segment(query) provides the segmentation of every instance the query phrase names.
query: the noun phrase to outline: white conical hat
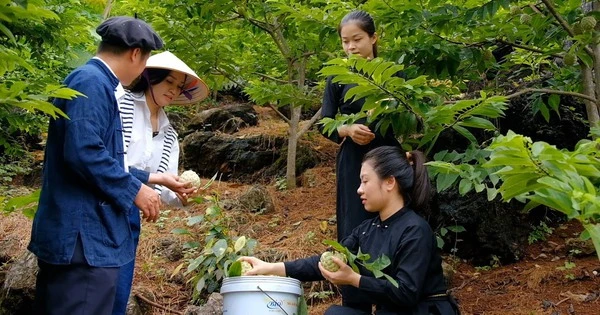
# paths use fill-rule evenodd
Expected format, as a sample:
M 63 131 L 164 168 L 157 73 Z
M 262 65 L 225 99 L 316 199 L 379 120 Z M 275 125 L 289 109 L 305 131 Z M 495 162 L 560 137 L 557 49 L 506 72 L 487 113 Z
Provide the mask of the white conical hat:
M 196 103 L 206 98 L 209 93 L 208 85 L 188 66 L 184 62 L 169 51 L 163 52 L 150 56 L 146 64 L 146 68 L 166 69 L 181 72 L 188 76 L 181 94 L 171 102 L 171 104 L 178 105 L 183 105 Z

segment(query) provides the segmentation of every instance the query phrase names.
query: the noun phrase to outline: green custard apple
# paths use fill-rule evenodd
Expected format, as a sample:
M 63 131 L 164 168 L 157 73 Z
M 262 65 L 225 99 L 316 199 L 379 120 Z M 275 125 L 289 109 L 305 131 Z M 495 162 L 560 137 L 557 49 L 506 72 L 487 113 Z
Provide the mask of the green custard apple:
M 334 272 L 339 270 L 339 266 L 331 259 L 334 257 L 336 257 L 345 263 L 347 262 L 347 260 L 346 256 L 342 253 L 336 251 L 332 252 L 330 251 L 326 251 L 321 255 L 320 260 L 321 263 L 325 269 L 331 272 Z

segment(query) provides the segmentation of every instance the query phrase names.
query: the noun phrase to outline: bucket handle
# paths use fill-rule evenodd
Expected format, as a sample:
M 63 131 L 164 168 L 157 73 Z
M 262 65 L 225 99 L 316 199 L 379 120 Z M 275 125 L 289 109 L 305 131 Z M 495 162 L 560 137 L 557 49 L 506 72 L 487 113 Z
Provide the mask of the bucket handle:
M 289 315 L 281 306 L 278 302 L 273 299 L 270 295 L 257 285 L 257 288 L 270 299 L 285 313 L 283 314 Z

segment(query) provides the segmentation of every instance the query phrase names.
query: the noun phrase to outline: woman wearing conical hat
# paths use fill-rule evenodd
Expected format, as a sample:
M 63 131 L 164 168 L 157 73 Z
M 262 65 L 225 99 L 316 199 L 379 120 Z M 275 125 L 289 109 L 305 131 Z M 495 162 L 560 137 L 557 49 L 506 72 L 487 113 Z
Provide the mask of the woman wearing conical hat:
M 163 107 L 173 104 L 182 105 L 197 103 L 206 98 L 209 92 L 208 87 L 193 70 L 171 52 L 166 51 L 152 56 L 148 60 L 145 69 L 140 78 L 119 103 L 123 128 L 123 136 L 126 155 L 126 164 L 131 168 L 146 171 L 154 175 L 164 173 L 178 174 L 179 151 L 178 135 L 170 123 Z M 121 268 L 113 314 L 125 314 L 132 283 L 135 260 Z M 174 192 L 165 186 L 155 185 L 154 187 L 159 193 L 163 203 L 173 206 L 181 206 L 187 204 L 187 196 Z M 136 244 L 139 238 L 141 223 L 138 211 L 131 211 L 129 218 L 132 231 Z

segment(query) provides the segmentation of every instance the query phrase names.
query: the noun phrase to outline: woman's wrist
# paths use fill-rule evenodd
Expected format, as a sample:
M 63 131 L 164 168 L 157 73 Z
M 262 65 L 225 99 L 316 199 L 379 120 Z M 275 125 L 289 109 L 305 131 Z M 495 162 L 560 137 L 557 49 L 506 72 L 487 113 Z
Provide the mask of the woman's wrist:
M 150 173 L 148 181 L 148 184 L 155 184 L 162 185 L 163 179 L 163 173 Z
M 350 125 L 343 125 L 339 127 L 338 128 L 337 130 L 339 137 L 341 137 L 341 138 L 349 136 L 349 129 Z

